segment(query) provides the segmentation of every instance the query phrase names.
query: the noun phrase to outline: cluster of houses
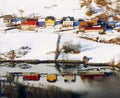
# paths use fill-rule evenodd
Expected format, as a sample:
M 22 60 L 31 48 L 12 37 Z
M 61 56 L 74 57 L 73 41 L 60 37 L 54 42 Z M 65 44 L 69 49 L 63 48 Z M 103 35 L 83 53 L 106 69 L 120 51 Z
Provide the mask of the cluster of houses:
M 80 30 L 78 31 L 87 32 L 97 32 L 101 33 L 108 29 L 114 29 L 115 25 L 115 22 L 111 21 L 113 22 L 106 22 L 106 20 L 94 19 L 89 20 L 77 19 L 79 20 L 74 19 L 74 17 L 69 16 L 61 18 L 62 19 L 57 19 L 53 16 L 48 16 L 45 18 L 41 18 L 35 17 L 37 18 L 29 18 L 17 17 L 13 17 L 10 15 L 5 15 L 4 18 L 4 23 L 5 21 L 8 25 L 9 26 L 17 26 L 22 30 L 35 30 L 35 28 L 41 27 L 45 28 L 51 26 L 56 27 L 54 26 L 60 25 L 60 28 L 68 28 L 66 29 L 72 28 L 76 28 L 76 27 Z

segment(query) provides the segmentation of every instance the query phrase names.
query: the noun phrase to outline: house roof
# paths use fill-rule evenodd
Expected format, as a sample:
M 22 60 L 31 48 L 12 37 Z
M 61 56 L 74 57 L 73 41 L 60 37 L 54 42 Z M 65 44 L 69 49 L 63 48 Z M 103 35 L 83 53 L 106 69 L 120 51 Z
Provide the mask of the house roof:
M 11 21 L 14 22 L 21 21 L 21 18 L 17 17 L 19 18 L 12 18 Z
M 46 20 L 44 18 L 40 18 L 39 17 L 38 22 L 44 22 Z
M 61 20 L 65 21 L 69 19 L 70 21 L 74 21 L 74 17 L 73 17 L 67 16 L 69 17 L 63 17 L 63 19 Z
M 11 20 L 12 18 L 12 16 L 10 15 L 6 15 L 2 18 L 4 18 L 4 20 Z
M 21 18 L 21 22 L 23 22 L 27 21 L 27 18 Z
M 45 21 L 49 19 L 53 20 L 54 22 L 56 20 L 54 16 L 47 16 L 45 19 Z
M 31 18 L 27 18 L 27 21 L 37 21 L 39 19 Z

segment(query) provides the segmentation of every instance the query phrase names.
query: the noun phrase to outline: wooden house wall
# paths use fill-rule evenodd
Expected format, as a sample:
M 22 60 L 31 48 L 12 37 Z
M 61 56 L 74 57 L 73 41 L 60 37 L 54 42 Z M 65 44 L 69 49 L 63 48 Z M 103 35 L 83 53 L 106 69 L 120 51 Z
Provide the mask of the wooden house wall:
M 63 21 L 62 26 L 63 27 L 73 27 L 73 21 Z

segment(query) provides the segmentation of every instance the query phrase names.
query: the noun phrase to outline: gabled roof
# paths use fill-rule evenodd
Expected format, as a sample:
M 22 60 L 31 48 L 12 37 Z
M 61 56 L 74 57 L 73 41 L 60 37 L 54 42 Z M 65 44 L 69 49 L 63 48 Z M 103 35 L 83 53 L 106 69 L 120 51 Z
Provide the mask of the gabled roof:
M 4 18 L 4 20 L 11 20 L 12 19 L 12 15 L 6 15 L 2 18 Z
M 64 21 L 69 20 L 70 21 L 74 21 L 74 17 L 68 16 L 67 17 L 63 17 L 62 21 L 63 20 Z
M 49 19 L 53 20 L 54 22 L 56 20 L 54 16 L 47 16 L 45 19 L 45 21 Z

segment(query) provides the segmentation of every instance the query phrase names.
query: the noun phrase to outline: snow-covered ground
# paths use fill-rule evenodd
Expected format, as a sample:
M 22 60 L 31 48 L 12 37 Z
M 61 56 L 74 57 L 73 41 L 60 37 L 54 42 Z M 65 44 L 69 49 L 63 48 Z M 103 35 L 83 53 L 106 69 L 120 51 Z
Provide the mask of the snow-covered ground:
M 79 8 L 80 8 L 79 1 L 80 0 L 44 0 L 46 1 L 42 0 L 25 0 L 27 1 L 21 0 L 11 0 L 13 1 L 5 0 L 1 0 L 0 3 L 0 7 L 1 11 L 0 11 L 2 15 L 6 14 L 10 14 L 14 15 L 21 16 L 21 14 L 19 10 L 23 10 L 25 12 L 21 13 L 23 14 L 23 16 L 35 15 L 45 17 L 51 15 L 55 16 L 57 18 L 61 18 L 64 16 L 62 15 L 67 16 L 75 16 L 77 18 L 80 16 L 84 17 L 85 16 L 81 15 Z M 83 8 L 82 11 L 83 13 L 85 10 L 83 12 Z
M 21 47 L 28 47 L 30 48 L 29 53 L 26 54 L 19 58 L 15 58 L 18 59 L 24 60 L 26 59 L 30 59 L 35 60 L 33 59 L 46 60 L 54 60 L 56 48 L 56 44 L 58 36 L 58 34 L 52 33 L 54 34 L 43 32 L 38 32 L 40 33 L 25 31 L 27 32 L 20 32 L 16 30 L 15 29 L 14 33 L 10 32 L 12 33 L 7 32 L 9 33 L 0 33 L 0 45 L 1 49 L 0 50 L 0 54 L 5 54 L 10 51 L 12 50 L 17 51 L 15 50 L 20 50 Z M 7 59 L 9 59 L 9 57 L 4 58 Z
M 78 54 L 67 53 L 67 54 L 61 52 L 61 53 L 58 59 L 67 60 L 82 60 L 84 56 L 88 56 L 86 57 L 90 58 L 89 62 L 96 63 L 109 63 L 113 61 L 115 61 L 115 63 L 116 65 L 119 61 L 120 63 L 120 45 L 112 44 L 108 44 L 96 42 L 84 39 L 82 39 L 78 37 L 79 35 L 72 34 L 71 32 L 64 32 L 66 33 L 62 33 L 61 36 L 60 45 L 60 49 L 62 49 L 62 46 L 65 42 L 72 43 L 75 45 L 75 44 L 79 44 L 81 48 L 79 49 L 80 53 Z M 104 37 L 106 38 L 106 40 L 110 37 L 108 36 Z
M 58 37 L 58 32 L 36 32 L 38 33 L 31 31 L 32 32 L 26 31 L 22 31 L 20 32 L 16 30 L 7 31 L 7 33 L 1 33 L 0 36 L 0 45 L 1 49 L 0 50 L 0 54 L 5 54 L 10 51 L 13 50 L 20 50 L 21 47 L 28 47 L 31 49 L 29 50 L 28 50 L 26 54 L 15 59 L 21 60 L 25 60 L 30 59 L 35 60 L 33 59 L 44 60 L 54 60 L 55 58 L 55 54 L 57 42 Z M 83 58 L 83 56 L 87 56 L 88 58 L 92 58 L 88 61 L 94 63 L 109 63 L 113 61 L 115 61 L 115 63 L 116 65 L 119 61 L 120 63 L 120 45 L 95 42 L 84 39 L 79 38 L 79 35 L 75 34 L 73 34 L 73 31 L 67 31 L 63 33 L 59 33 L 61 35 L 60 44 L 59 48 L 62 49 L 62 45 L 66 42 L 76 44 L 78 44 L 81 48 L 79 49 L 80 53 L 78 54 L 67 53 L 67 54 L 61 52 L 61 53 L 58 58 L 58 59 L 71 60 L 82 60 Z M 110 37 L 109 36 L 105 36 L 106 40 Z M 8 58 L 6 57 L 6 59 L 10 59 Z
M 111 40 L 112 39 L 119 38 L 120 37 L 120 33 L 115 30 L 112 30 L 104 32 L 107 34 L 100 34 L 97 32 L 81 33 L 80 32 L 78 36 L 82 37 L 86 38 L 84 37 L 90 38 L 94 40 L 96 40 L 97 36 L 99 39 L 99 41 L 102 40 L 105 42 Z

